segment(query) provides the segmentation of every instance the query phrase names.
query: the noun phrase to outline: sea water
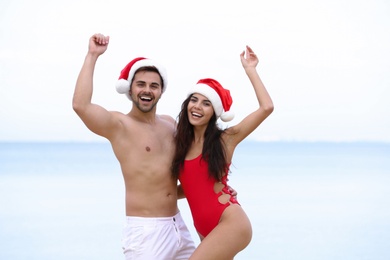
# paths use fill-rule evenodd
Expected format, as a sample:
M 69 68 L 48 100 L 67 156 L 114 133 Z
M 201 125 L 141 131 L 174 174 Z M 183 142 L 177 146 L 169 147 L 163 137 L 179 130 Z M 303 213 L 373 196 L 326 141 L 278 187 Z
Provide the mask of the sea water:
M 238 193 L 238 200 L 250 218 L 253 229 L 253 237 L 249 246 L 234 259 L 299 260 L 390 260 L 390 143 L 312 143 L 278 142 L 255 142 L 245 141 L 236 150 L 228 182 Z M 0 259 L 40 259 L 91 259 L 98 260 L 123 259 L 120 242 L 124 217 L 124 186 L 119 166 L 108 143 L 0 143 Z M 200 242 L 193 227 L 190 213 L 186 200 L 179 200 L 179 207 L 196 243 Z

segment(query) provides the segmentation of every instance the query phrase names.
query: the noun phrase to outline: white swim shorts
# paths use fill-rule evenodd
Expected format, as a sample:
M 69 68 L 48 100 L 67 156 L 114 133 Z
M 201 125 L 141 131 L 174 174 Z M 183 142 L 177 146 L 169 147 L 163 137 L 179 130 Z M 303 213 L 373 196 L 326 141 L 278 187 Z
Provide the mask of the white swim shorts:
M 123 231 L 122 246 L 124 255 L 126 260 L 187 260 L 191 255 L 195 249 L 195 245 L 191 237 L 191 235 L 180 214 L 179 213 L 171 217 L 154 218 L 132 217 L 127 216 Z

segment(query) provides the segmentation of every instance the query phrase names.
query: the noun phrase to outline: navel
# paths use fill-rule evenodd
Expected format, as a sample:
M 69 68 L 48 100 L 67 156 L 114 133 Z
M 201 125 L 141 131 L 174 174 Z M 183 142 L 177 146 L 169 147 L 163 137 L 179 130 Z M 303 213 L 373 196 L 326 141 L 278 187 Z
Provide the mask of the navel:
M 147 152 L 150 152 L 151 148 L 148 146 L 145 147 L 145 148 Z

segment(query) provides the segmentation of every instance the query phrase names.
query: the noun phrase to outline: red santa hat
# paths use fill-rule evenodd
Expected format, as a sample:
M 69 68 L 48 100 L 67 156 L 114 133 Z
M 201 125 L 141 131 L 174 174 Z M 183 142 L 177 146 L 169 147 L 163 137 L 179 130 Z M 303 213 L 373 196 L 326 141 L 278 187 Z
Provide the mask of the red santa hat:
M 188 94 L 189 95 L 194 93 L 198 93 L 205 96 L 212 104 L 215 113 L 218 119 L 220 117 L 222 121 L 226 122 L 231 121 L 234 117 L 234 113 L 230 109 L 233 101 L 229 90 L 223 88 L 221 84 L 217 81 L 213 79 L 209 78 L 205 78 L 198 81 L 196 85 L 191 88 Z
M 168 81 L 167 80 L 167 74 L 165 68 L 158 63 L 150 59 L 142 57 L 138 57 L 129 62 L 123 69 L 120 74 L 119 78 L 116 84 L 116 89 L 119 94 L 125 94 L 131 101 L 130 93 L 129 93 L 132 80 L 136 71 L 141 68 L 151 66 L 156 67 L 159 73 L 163 80 L 163 85 L 162 92 L 166 91 Z

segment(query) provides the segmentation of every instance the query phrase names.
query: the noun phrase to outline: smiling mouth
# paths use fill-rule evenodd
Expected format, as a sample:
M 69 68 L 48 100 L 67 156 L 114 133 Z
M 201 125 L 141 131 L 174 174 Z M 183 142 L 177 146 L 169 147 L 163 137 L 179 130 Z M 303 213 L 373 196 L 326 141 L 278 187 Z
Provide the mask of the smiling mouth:
M 142 96 L 141 95 L 140 100 L 147 102 L 153 101 L 152 100 L 152 98 L 150 97 Z
M 198 118 L 201 118 L 203 116 L 201 114 L 193 112 L 191 112 L 191 115 Z

